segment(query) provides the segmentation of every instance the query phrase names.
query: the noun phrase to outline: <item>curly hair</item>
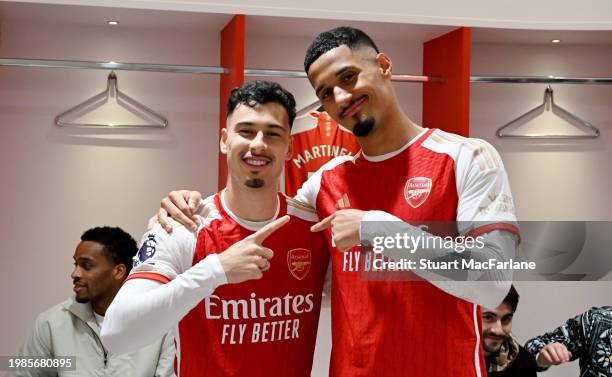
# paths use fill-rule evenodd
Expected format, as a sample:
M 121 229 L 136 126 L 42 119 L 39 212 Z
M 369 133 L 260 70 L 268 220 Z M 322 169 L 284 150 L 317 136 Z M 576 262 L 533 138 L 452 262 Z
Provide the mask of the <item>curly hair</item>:
M 227 103 L 227 118 L 231 115 L 239 104 L 245 104 L 251 107 L 254 107 L 259 104 L 276 103 L 280 104 L 287 112 L 290 126 L 292 125 L 296 116 L 296 102 L 293 95 L 277 83 L 269 81 L 257 80 L 256 81 L 248 82 L 232 90 Z
M 133 264 L 132 259 L 138 250 L 136 242 L 128 233 L 117 227 L 102 226 L 104 227 L 97 227 L 86 230 L 81 237 L 81 241 L 91 241 L 96 242 L 104 246 L 104 249 L 107 255 L 116 264 L 125 264 L 127 273 L 129 273 Z
M 322 55 L 329 51 L 342 45 L 346 45 L 352 50 L 362 47 L 369 47 L 373 49 L 378 53 L 380 52 L 378 48 L 371 38 L 365 33 L 358 29 L 346 26 L 341 26 L 319 34 L 311 44 L 307 50 L 304 62 L 304 69 L 307 74 L 313 62 L 317 60 Z

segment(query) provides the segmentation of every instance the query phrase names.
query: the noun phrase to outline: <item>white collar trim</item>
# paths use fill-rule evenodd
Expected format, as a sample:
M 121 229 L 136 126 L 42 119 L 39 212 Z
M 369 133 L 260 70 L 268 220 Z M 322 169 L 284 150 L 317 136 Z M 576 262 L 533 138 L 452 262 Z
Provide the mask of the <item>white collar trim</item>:
M 398 155 L 408 148 L 409 146 L 413 144 L 418 140 L 430 129 L 424 128 L 418 135 L 413 138 L 407 143 L 401 147 L 397 150 L 382 155 L 374 156 L 369 156 L 362 152 L 364 158 L 369 161 L 374 162 L 378 162 L 386 160 Z
M 241 218 L 231 211 L 225 200 L 225 193 L 226 189 L 223 189 L 220 197 L 222 206 L 228 215 L 241 226 L 247 229 L 252 231 L 256 231 L 275 220 L 277 218 L 280 211 L 280 203 L 278 199 L 278 194 L 276 200 L 276 208 L 275 215 L 271 219 L 263 221 L 251 221 Z

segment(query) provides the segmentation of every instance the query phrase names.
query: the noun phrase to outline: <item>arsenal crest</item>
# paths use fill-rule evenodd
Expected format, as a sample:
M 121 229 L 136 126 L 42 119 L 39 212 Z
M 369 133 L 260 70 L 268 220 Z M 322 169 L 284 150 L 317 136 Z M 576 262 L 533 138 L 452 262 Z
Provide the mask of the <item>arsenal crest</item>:
M 432 185 L 432 179 L 425 177 L 414 177 L 407 180 L 404 190 L 404 196 L 406 200 L 411 207 L 416 209 L 424 203 L 427 199 L 431 191 Z
M 310 250 L 300 248 L 290 250 L 287 254 L 287 262 L 290 273 L 298 280 L 302 280 L 306 277 L 309 272 L 312 263 Z

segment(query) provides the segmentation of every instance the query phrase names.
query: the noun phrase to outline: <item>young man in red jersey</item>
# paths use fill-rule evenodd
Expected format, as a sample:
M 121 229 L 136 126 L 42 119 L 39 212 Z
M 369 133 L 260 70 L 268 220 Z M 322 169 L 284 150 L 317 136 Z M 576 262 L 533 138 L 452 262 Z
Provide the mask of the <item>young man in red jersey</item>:
M 492 259 L 505 260 L 515 254 L 518 232 L 509 182 L 497 151 L 486 142 L 418 126 L 403 112 L 391 82 L 392 62 L 364 32 L 350 27 L 340 27 L 318 35 L 307 51 L 304 65 L 309 79 L 324 108 L 332 118 L 355 134 L 363 152 L 355 157 L 338 157 L 327 164 L 311 177 L 298 192 L 297 199 L 314 207 L 322 221 L 313 227 L 314 231 L 325 230 L 343 253 L 332 253 L 332 353 L 330 374 L 336 376 L 375 376 L 404 375 L 430 377 L 444 376 L 469 377 L 486 375 L 480 335 L 480 319 L 478 306 L 495 307 L 503 300 L 511 284 L 506 271 L 485 271 L 484 275 L 468 275 L 468 282 L 453 282 L 430 271 L 415 272 L 424 280 L 400 281 L 364 279 L 363 271 L 367 254 L 355 247 L 372 232 L 368 224 L 396 223 L 410 237 L 430 240 L 437 246 L 440 238 L 407 223 L 456 222 L 455 235 L 479 237 L 481 247 L 463 249 L 462 257 L 485 261 Z M 158 219 L 165 226 L 167 212 L 191 227 L 195 224 L 189 219 L 201 206 L 197 192 L 172 192 L 164 201 Z M 430 259 L 460 257 L 453 244 L 428 248 L 421 252 Z
M 228 102 L 227 128 L 222 130 L 220 149 L 227 157 L 229 174 L 226 189 L 205 200 L 198 231 L 194 233 L 177 224 L 171 235 L 159 227 L 145 234 L 136 259 L 137 264 L 108 311 L 102 332 L 103 342 L 114 352 L 124 352 L 145 344 L 179 324 L 176 339 L 178 376 L 310 376 L 316 336 L 323 283 L 328 261 L 324 238 L 310 233 L 310 227 L 318 220 L 313 210 L 279 194 L 277 188 L 284 161 L 291 156 L 290 128 L 295 116 L 295 102 L 292 95 L 274 82 L 254 81 L 233 90 Z

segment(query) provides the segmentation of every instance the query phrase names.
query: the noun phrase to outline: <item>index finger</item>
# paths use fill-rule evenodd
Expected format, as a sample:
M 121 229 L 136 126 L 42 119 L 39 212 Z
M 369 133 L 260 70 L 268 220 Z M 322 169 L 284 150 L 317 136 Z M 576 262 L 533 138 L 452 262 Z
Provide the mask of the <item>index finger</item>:
M 326 229 L 331 227 L 333 225 L 331 224 L 334 215 L 332 214 L 311 227 L 310 230 L 313 232 L 318 232 Z
M 290 219 L 289 215 L 285 215 L 266 225 L 256 232 L 248 237 L 253 239 L 260 244 L 268 237 L 287 223 Z

